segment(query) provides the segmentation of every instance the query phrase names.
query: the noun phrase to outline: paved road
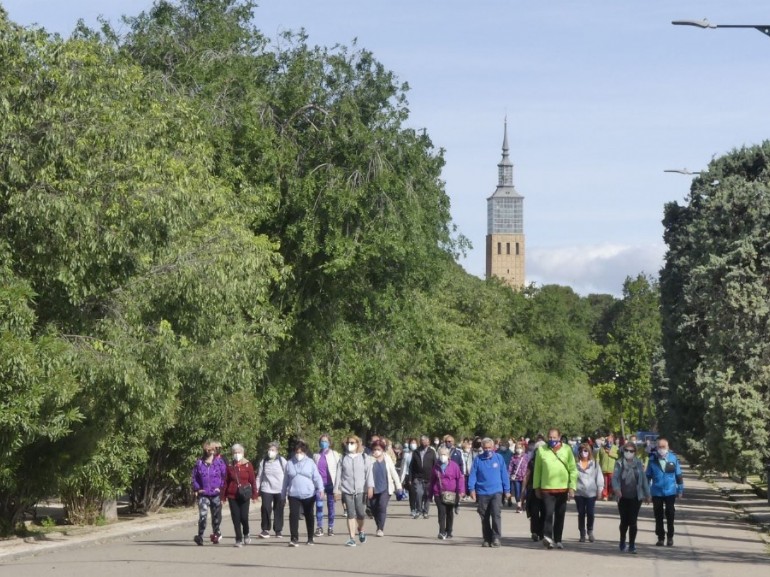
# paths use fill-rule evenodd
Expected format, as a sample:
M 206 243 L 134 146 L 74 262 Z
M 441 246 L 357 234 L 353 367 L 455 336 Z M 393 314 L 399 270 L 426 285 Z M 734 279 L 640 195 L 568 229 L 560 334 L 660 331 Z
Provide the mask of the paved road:
M 735 516 L 729 503 L 714 488 L 686 472 L 686 499 L 679 504 L 676 547 L 655 547 L 651 506 L 642 507 L 637 556 L 617 552 L 617 507 L 611 502 L 598 503 L 595 544 L 577 542 L 576 514 L 572 503 L 567 516 L 564 551 L 548 550 L 530 540 L 526 516 L 504 508 L 502 549 L 480 548 L 479 521 L 472 504 L 465 504 L 456 524 L 454 541 L 438 541 L 435 514 L 428 520 L 409 518 L 406 504 L 393 501 L 385 538 L 369 537 L 367 544 L 353 548 L 344 547 L 345 535 L 318 538 L 315 547 L 288 548 L 286 540 L 255 540 L 255 544 L 240 549 L 232 547 L 232 529 L 227 516 L 223 522 L 226 539 L 219 545 L 196 546 L 192 541 L 196 519 L 168 521 L 146 527 L 143 533 L 97 541 L 93 535 L 60 548 L 35 550 L 35 545 L 0 558 L 0 575 L 27 577 L 146 577 L 180 575 L 199 577 L 244 575 L 274 577 L 342 576 L 347 577 L 474 577 L 502 575 L 593 577 L 693 577 L 770 577 L 770 549 L 755 529 Z M 258 528 L 258 510 L 252 509 L 252 528 Z M 344 527 L 338 520 L 338 532 Z

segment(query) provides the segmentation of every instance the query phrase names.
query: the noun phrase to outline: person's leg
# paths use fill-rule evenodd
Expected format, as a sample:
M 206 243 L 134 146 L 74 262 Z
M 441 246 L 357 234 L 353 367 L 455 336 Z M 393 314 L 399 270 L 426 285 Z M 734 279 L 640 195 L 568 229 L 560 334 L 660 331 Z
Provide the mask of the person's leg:
M 553 532 L 554 528 L 554 517 L 556 505 L 556 499 L 554 494 L 548 493 L 543 493 L 543 504 L 544 514 L 543 529 L 542 533 L 544 538 L 547 540 L 554 541 L 554 536 Z
M 355 508 L 354 508 L 356 520 L 356 524 L 359 535 L 359 540 L 364 543 L 365 539 L 365 532 L 366 506 L 366 497 L 363 493 L 359 495 L 356 495 L 355 502 Z
M 618 500 L 618 509 L 620 522 L 619 525 L 619 539 L 621 550 L 625 549 L 626 540 L 629 523 L 628 516 L 628 503 L 629 499 L 622 498 Z
M 628 520 L 629 534 L 629 547 L 633 550 L 635 547 L 635 541 L 638 529 L 637 521 L 642 502 L 637 499 L 630 499 Z
M 455 513 L 455 507 L 446 507 L 446 516 L 445 523 L 444 532 L 448 537 L 452 537 L 453 533 L 453 524 Z
M 568 500 L 568 494 L 565 492 L 556 495 L 556 499 L 554 513 L 554 540 L 558 543 L 562 542 L 563 533 L 566 513 Z
M 260 509 L 261 517 L 261 525 L 260 525 L 262 532 L 269 532 L 271 527 L 271 521 L 273 506 L 273 495 L 271 494 L 261 493 L 261 505 Z
M 415 513 L 420 514 L 424 513 L 424 505 L 423 500 L 425 496 L 425 487 L 424 483 L 422 479 L 415 479 L 413 483 L 415 491 Z
M 675 503 L 676 497 L 673 495 L 665 497 L 664 501 L 665 507 L 665 514 L 666 520 L 668 541 L 673 542 L 674 531 L 675 509 Z
M 430 505 L 430 499 L 428 495 L 428 480 L 422 481 L 423 487 L 422 509 L 423 515 L 427 517 L 429 515 Z
M 663 522 L 663 515 L 664 499 L 661 497 L 654 497 L 652 498 L 655 521 L 655 532 L 658 538 L 660 544 L 665 538 L 665 532 Z
M 593 534 L 595 518 L 595 511 L 596 497 L 586 498 L 586 528 L 590 539 L 593 543 Z
M 446 524 L 448 507 L 442 503 L 440 495 L 435 495 L 435 502 L 438 519 L 439 534 L 447 534 L 447 529 Z
M 218 536 L 221 536 L 222 505 L 221 499 L 218 495 L 210 498 L 211 507 L 212 523 L 213 533 Z
M 320 529 L 323 525 L 324 509 L 324 499 L 318 493 L 315 500 L 316 520 L 317 525 Z
M 385 525 L 387 518 L 387 510 L 390 498 L 389 492 L 385 491 L 379 495 L 378 506 L 378 511 L 375 515 L 375 520 L 378 529 L 384 531 Z
M 490 503 L 493 498 L 497 498 L 497 495 L 492 496 L 486 495 L 477 495 L 477 511 L 481 519 L 482 535 L 484 542 L 491 543 L 493 538 L 488 516 L 488 510 L 490 506 Z
M 587 507 L 586 503 L 587 499 L 586 497 L 578 496 L 576 495 L 574 499 L 575 501 L 576 507 L 578 514 L 577 521 L 578 519 L 578 525 L 579 533 L 581 541 L 585 540 L 586 532 L 586 511 Z
M 228 501 L 232 523 L 234 528 L 235 538 L 236 543 L 241 543 L 243 539 L 243 536 L 241 528 L 241 516 L 240 505 L 235 497 L 227 500 Z
M 282 534 L 284 523 L 284 514 L 285 506 L 280 494 L 273 494 L 273 526 L 275 534 Z
M 513 496 L 515 501 L 517 505 L 517 510 L 521 509 L 522 485 L 522 481 L 514 480 L 512 482 Z
M 414 482 L 410 482 L 408 489 L 410 512 L 412 515 L 416 515 L 417 506 L 416 485 Z
M 333 484 L 330 484 L 326 486 L 325 485 L 324 490 L 326 494 L 327 504 L 327 518 L 328 528 L 331 532 L 334 526 L 335 520 L 335 503 L 334 488 Z M 319 529 L 321 526 L 319 523 Z
M 493 542 L 501 540 L 501 519 L 502 499 L 493 499 L 490 503 L 490 511 L 489 516 Z M 500 497 L 504 497 L 503 493 Z
M 604 473 L 604 488 L 602 494 L 603 499 L 606 500 L 611 497 L 612 478 L 613 474 L 611 473 Z
M 315 520 L 313 512 L 316 502 L 316 497 L 314 496 L 301 500 L 301 503 L 305 519 L 308 538 L 307 537 L 308 542 L 313 541 L 315 525 Z
M 288 497 L 289 507 L 289 515 L 290 537 L 291 541 L 298 542 L 299 538 L 298 534 L 299 530 L 299 518 L 301 505 L 299 497 Z
M 198 527 L 198 536 L 202 537 L 204 535 L 207 523 L 208 514 L 210 506 L 210 498 L 206 496 L 198 496 L 198 510 L 199 514 Z

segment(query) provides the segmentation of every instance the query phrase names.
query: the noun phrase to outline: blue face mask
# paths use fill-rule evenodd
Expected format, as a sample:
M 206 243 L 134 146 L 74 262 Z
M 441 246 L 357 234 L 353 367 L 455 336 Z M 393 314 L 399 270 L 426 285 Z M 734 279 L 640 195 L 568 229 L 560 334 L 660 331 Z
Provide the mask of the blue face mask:
M 484 449 L 482 452 L 483 457 L 486 458 L 490 458 L 493 452 L 493 451 L 488 449 Z
M 553 448 L 557 446 L 560 442 L 559 440 L 548 440 L 548 446 L 551 448 Z
M 325 440 L 321 440 L 319 444 L 320 444 L 320 448 L 323 450 L 325 450 L 329 448 L 329 442 Z

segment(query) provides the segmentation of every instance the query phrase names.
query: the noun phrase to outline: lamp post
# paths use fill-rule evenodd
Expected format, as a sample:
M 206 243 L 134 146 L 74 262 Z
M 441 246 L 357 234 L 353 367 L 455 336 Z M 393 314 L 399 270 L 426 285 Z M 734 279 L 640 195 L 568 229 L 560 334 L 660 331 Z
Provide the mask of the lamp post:
M 748 24 L 730 25 L 714 24 L 705 19 L 699 20 L 676 20 L 672 21 L 672 25 L 678 25 L 691 26 L 705 29 L 728 28 L 750 28 L 755 29 L 768 36 L 770 36 L 770 24 Z
M 691 171 L 686 168 L 682 168 L 684 169 L 664 169 L 664 172 L 671 173 L 675 173 L 685 175 L 699 175 L 702 173 L 699 171 Z

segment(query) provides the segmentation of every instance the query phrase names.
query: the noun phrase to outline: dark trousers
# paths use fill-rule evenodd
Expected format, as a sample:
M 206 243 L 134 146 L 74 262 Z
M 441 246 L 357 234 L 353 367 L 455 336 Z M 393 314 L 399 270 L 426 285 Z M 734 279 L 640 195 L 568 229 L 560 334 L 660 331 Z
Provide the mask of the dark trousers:
M 386 491 L 379 493 L 375 493 L 369 502 L 372 515 L 375 521 L 377 530 L 378 529 L 384 530 L 387 514 L 387 509 L 390 498 L 390 494 Z
M 417 509 L 416 491 L 414 482 L 408 481 L 408 492 L 410 511 L 411 513 L 415 513 Z
M 222 515 L 222 508 L 221 499 L 219 495 L 213 496 L 198 496 L 199 519 L 198 524 L 198 534 L 203 537 L 206 527 L 207 519 L 209 511 L 211 512 L 212 533 L 217 534 L 221 534 L 220 528 Z
M 628 542 L 630 546 L 634 546 L 637 533 L 637 521 L 642 502 L 635 498 L 620 498 L 618 501 L 618 508 L 620 516 L 620 542 L 626 542 L 626 534 L 628 531 Z
M 655 520 L 655 532 L 659 539 L 664 539 L 666 536 L 663 523 L 665 509 L 666 528 L 669 539 L 673 538 L 674 532 L 675 506 L 676 495 L 661 497 L 652 497 Z
M 568 494 L 566 491 L 562 493 L 553 493 L 543 492 L 544 513 L 543 536 L 552 538 L 557 543 L 562 541 L 563 530 L 568 498 Z
M 530 533 L 537 536 L 541 540 L 543 536 L 543 528 L 545 515 L 544 502 L 536 496 L 534 490 L 530 489 L 528 493 L 526 507 L 530 522 Z
M 491 543 L 496 539 L 500 540 L 501 534 L 501 509 L 502 501 L 501 492 L 489 495 L 477 495 L 477 509 L 478 513 L 481 518 L 482 530 L 482 534 L 484 541 Z
M 453 524 L 455 513 L 455 505 L 446 505 L 442 503 L 440 495 L 434 496 L 438 516 L 439 532 L 446 535 L 452 535 L 453 531 Z
M 241 500 L 236 497 L 228 500 L 230 511 L 235 533 L 235 540 L 238 542 L 243 541 L 243 537 L 250 534 L 249 523 L 249 513 L 250 503 L 249 499 Z
M 289 506 L 289 520 L 291 540 L 295 541 L 299 541 L 299 529 L 300 511 L 304 515 L 308 537 L 308 540 L 312 540 L 315 526 L 314 510 L 315 504 L 315 495 L 304 499 L 288 496 Z
M 415 489 L 416 511 L 426 515 L 429 513 L 430 501 L 427 490 L 427 481 L 423 479 L 414 479 L 413 484 Z
M 575 496 L 575 501 L 578 513 L 578 526 L 580 535 L 585 537 L 586 531 L 593 531 L 594 526 L 596 497 L 590 497 Z
M 261 505 L 261 529 L 264 531 L 270 531 L 271 527 L 271 516 L 272 520 L 273 530 L 277 533 L 283 532 L 284 516 L 284 505 L 280 494 L 261 493 L 262 504 Z

